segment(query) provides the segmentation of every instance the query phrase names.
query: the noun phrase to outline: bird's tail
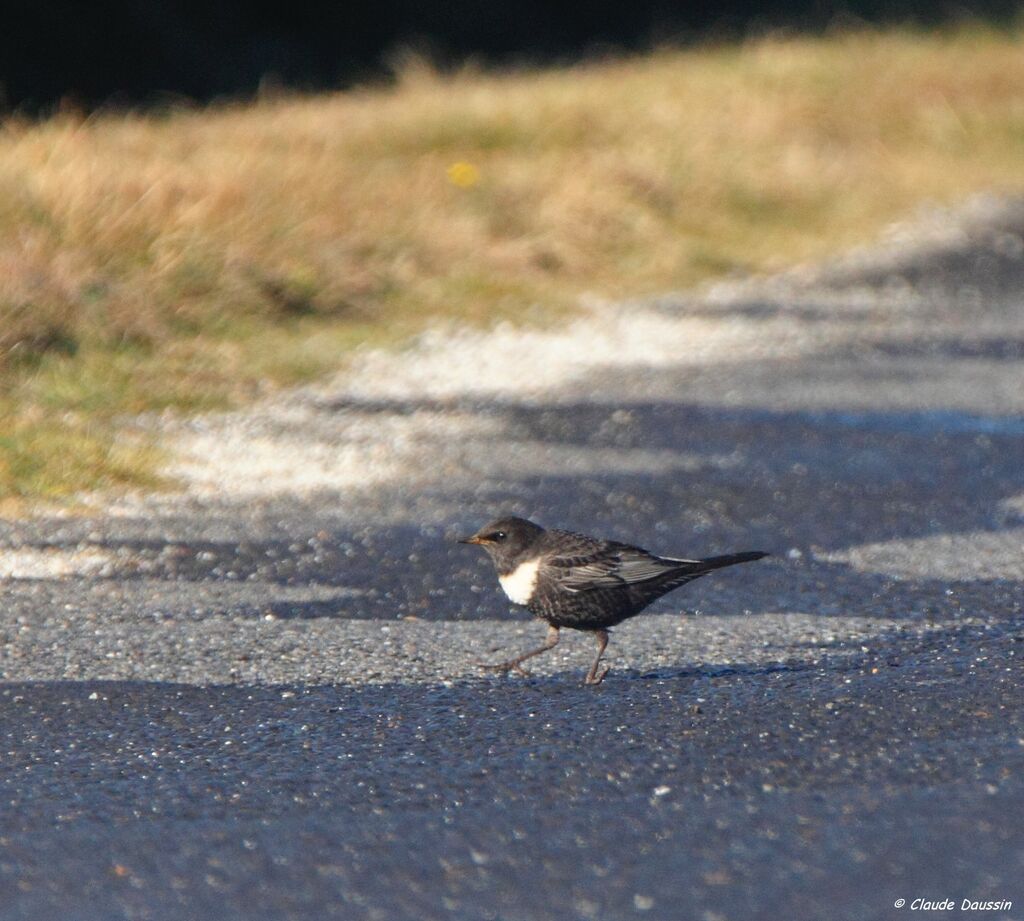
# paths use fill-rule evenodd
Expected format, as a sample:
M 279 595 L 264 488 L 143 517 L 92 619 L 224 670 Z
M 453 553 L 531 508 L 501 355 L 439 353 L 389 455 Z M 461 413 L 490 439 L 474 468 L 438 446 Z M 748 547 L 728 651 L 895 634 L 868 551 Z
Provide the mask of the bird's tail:
M 759 551 L 749 551 L 707 558 L 698 561 L 703 572 L 706 572 L 742 563 L 758 560 L 769 555 L 768 553 Z

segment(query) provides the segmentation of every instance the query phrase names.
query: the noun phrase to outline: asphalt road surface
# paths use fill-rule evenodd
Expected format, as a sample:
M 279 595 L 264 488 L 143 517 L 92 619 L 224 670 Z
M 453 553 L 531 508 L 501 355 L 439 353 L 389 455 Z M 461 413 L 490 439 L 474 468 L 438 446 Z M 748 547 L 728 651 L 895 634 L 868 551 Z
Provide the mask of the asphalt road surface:
M 642 304 L 597 307 L 566 329 L 435 334 L 401 355 L 370 354 L 339 380 L 236 414 L 181 423 L 150 419 L 176 453 L 181 494 L 102 501 L 86 514 L 48 514 L 0 526 L 0 919 L 509 919 L 857 919 L 916 917 L 1024 918 L 1024 206 L 983 201 L 828 266 Z M 501 511 L 626 540 L 672 556 L 766 549 L 773 557 L 702 579 L 613 632 L 609 678 L 597 689 L 580 686 L 593 644 L 572 634 L 525 678 L 482 674 L 476 665 L 537 644 L 545 627 L 507 608 L 482 552 L 452 541 Z M 916 899 L 954 902 L 948 912 L 923 908 Z M 999 903 L 983 911 L 962 910 L 963 901 Z

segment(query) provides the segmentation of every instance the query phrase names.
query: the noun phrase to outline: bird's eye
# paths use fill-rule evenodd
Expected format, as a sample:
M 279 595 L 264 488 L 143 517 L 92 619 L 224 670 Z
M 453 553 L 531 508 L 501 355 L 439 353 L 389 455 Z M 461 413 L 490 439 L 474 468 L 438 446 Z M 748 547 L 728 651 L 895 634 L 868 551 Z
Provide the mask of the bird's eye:
M 507 537 L 506 533 L 502 531 L 497 531 L 492 536 L 495 541 L 504 541 Z

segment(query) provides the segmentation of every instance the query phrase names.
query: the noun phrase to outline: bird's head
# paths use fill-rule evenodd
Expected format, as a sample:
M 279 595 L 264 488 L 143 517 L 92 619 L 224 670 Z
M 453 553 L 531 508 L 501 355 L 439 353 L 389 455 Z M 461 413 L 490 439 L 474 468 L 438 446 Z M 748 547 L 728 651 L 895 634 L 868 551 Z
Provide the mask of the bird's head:
M 463 543 L 480 545 L 488 553 L 500 573 L 514 568 L 515 562 L 529 557 L 535 543 L 544 532 L 543 528 L 528 520 L 516 517 L 503 517 L 489 523 L 470 536 L 459 540 Z

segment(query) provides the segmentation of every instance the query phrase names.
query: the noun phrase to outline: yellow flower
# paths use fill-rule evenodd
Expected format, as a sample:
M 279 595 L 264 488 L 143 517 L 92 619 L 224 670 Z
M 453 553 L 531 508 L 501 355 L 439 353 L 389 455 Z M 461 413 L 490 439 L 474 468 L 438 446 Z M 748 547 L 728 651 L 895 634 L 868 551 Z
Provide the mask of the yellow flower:
M 476 184 L 480 178 L 480 173 L 477 167 L 471 163 L 463 161 L 459 161 L 454 163 L 447 168 L 447 175 L 450 182 L 455 185 L 461 188 L 469 188 Z

